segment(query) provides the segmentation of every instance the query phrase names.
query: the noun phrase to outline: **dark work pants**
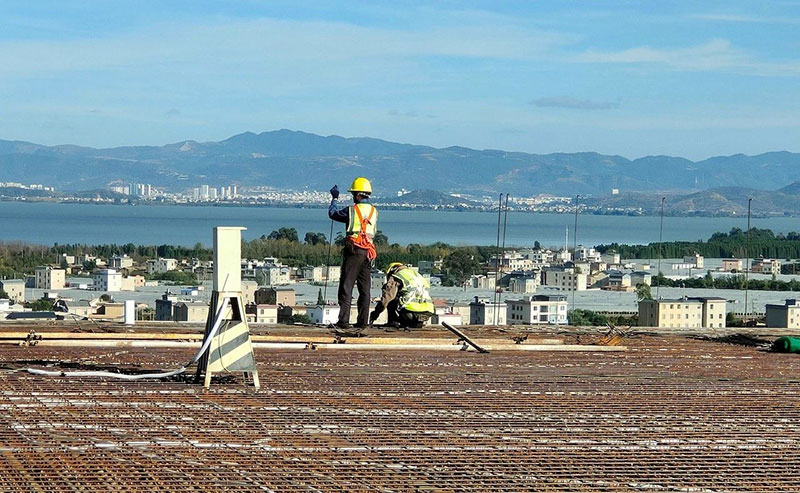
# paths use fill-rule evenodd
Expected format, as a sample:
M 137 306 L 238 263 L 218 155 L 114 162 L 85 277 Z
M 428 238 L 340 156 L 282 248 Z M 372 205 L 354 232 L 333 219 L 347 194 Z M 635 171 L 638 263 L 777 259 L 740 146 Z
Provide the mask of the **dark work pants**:
M 340 308 L 339 323 L 349 323 L 353 289 L 355 285 L 359 291 L 357 324 L 366 326 L 369 322 L 371 271 L 371 262 L 367 259 L 367 250 L 353 246 L 348 243 L 343 247 L 343 258 L 338 293 L 338 300 Z
M 402 309 L 398 309 L 399 303 L 396 298 L 388 303 L 387 308 L 386 306 L 389 324 L 398 323 L 400 327 L 407 328 L 419 328 L 423 327 L 424 323 L 430 318 L 431 314 L 426 312 L 422 313 L 417 313 Z

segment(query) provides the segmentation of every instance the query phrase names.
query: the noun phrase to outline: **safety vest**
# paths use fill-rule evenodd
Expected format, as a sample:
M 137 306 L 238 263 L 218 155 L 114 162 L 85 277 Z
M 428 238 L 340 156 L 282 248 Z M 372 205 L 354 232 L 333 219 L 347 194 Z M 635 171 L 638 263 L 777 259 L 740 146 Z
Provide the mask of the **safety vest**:
M 403 284 L 398 297 L 399 307 L 408 311 L 418 313 L 426 312 L 430 313 L 434 313 L 434 307 L 429 291 L 429 281 L 410 268 L 402 268 L 392 275 Z
M 366 229 L 365 233 L 371 238 L 375 236 L 377 221 L 377 209 L 369 203 L 359 203 L 348 208 L 348 221 L 346 235 L 353 237 L 358 236 L 361 231 L 361 223 L 360 219 L 363 218 L 366 222 Z
M 359 203 L 348 208 L 347 241 L 356 247 L 367 250 L 367 258 L 371 261 L 375 259 L 377 255 L 376 249 L 372 241 L 376 231 L 377 219 L 377 209 L 369 203 Z

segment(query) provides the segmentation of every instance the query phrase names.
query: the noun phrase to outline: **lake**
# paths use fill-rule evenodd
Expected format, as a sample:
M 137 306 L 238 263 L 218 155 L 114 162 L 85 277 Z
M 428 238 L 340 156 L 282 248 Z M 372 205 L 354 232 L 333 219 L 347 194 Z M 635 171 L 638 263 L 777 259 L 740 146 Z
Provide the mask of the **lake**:
M 322 232 L 327 236 L 331 230 L 326 209 L 247 207 L 129 205 L 108 205 L 47 203 L 0 202 L 0 241 L 20 241 L 46 245 L 70 243 L 100 244 L 111 243 L 122 244 L 129 243 L 150 245 L 171 244 L 188 246 L 199 242 L 210 246 L 213 226 L 244 226 L 248 228 L 243 234 L 246 239 L 256 238 L 282 227 L 296 227 L 301 240 L 306 232 Z M 457 212 L 386 210 L 380 212 L 379 227 L 389 238 L 390 242 L 430 244 L 439 241 L 457 245 L 491 245 L 496 243 L 497 214 L 482 212 Z M 643 217 L 580 215 L 578 221 L 578 243 L 589 245 L 614 242 L 625 243 L 642 243 L 657 242 L 659 237 L 659 217 Z M 570 214 L 508 213 L 506 246 L 531 246 L 536 239 L 544 246 L 564 246 L 566 226 L 570 231 L 569 246 L 572 242 L 574 216 Z M 714 231 L 728 231 L 733 227 L 746 228 L 746 218 L 664 217 L 664 241 L 707 239 Z M 785 233 L 800 230 L 800 219 L 788 217 L 751 219 L 752 226 Z M 336 223 L 334 232 L 343 231 L 343 225 Z

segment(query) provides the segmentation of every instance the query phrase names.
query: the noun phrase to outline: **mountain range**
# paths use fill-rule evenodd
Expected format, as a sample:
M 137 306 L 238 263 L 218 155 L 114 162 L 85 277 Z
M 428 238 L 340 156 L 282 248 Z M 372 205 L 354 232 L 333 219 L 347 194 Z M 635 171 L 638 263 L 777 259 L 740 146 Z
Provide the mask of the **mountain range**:
M 708 190 L 725 197 L 742 187 L 764 190 L 778 190 L 800 178 L 800 154 L 782 151 L 750 156 L 741 154 L 715 157 L 696 162 L 681 157 L 649 156 L 632 160 L 617 155 L 604 155 L 592 152 L 540 154 L 460 147 L 439 148 L 390 142 L 372 138 L 345 138 L 337 136 L 323 136 L 297 131 L 279 130 L 257 134 L 248 132 L 217 142 L 184 141 L 162 146 L 136 146 L 99 149 L 70 145 L 47 146 L 26 142 L 0 140 L 0 180 L 51 185 L 66 191 L 104 188 L 113 183 L 141 182 L 176 191 L 200 185 L 269 185 L 277 188 L 325 190 L 333 184 L 347 185 L 354 176 L 369 176 L 375 188 L 392 194 L 400 188 L 471 194 L 477 196 L 505 192 L 517 196 L 529 196 L 538 194 L 607 196 L 613 188 L 621 190 L 616 200 L 631 199 L 631 193 L 685 193 L 684 200 L 701 202 L 713 199 Z

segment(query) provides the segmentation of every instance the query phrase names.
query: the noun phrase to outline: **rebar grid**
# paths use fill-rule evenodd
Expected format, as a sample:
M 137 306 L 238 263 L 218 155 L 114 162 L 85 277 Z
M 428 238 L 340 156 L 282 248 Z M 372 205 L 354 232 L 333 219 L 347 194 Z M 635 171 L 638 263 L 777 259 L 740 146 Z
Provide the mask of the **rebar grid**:
M 45 378 L 12 371 L 17 367 L 41 361 L 68 361 L 88 367 L 162 368 L 184 361 L 191 350 L 124 350 L 0 347 L 0 360 L 8 370 L 0 373 L 0 491 L 207 491 L 607 491 L 800 491 L 800 477 L 792 473 L 800 461 L 800 357 L 759 352 L 754 349 L 672 337 L 641 337 L 626 341 L 628 353 L 515 353 L 371 352 L 261 351 L 256 354 L 265 387 L 258 392 L 242 385 L 239 376 L 215 383 L 209 391 L 183 382 L 131 382 Z

